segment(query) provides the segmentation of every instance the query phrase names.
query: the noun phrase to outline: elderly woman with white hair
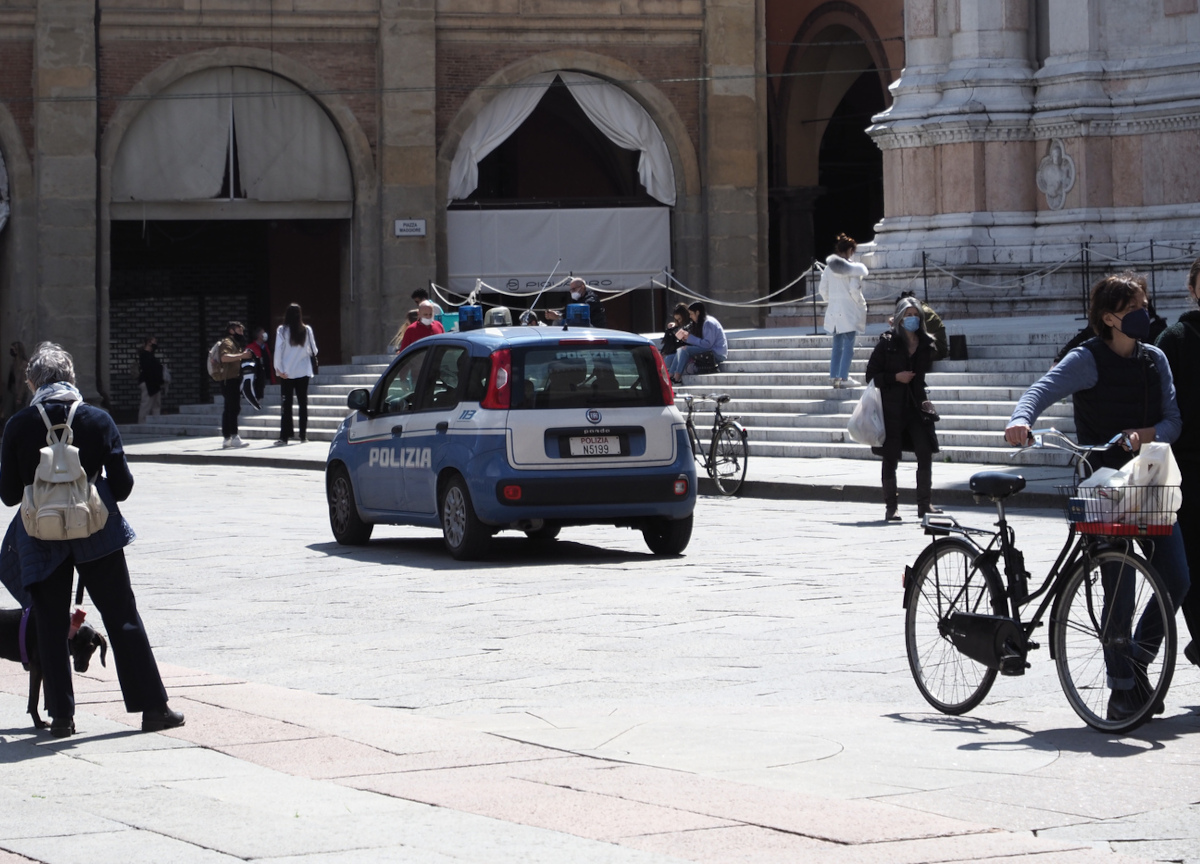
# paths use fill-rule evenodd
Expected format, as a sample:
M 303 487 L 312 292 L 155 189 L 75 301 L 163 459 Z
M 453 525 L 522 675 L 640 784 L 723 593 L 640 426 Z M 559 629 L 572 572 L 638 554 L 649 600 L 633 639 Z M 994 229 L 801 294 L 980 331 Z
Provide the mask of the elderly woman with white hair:
M 24 593 L 30 601 L 45 683 L 46 707 L 52 718 L 50 731 L 56 738 L 73 735 L 75 706 L 68 650 L 72 580 L 75 570 L 101 616 L 114 652 L 119 683 L 128 712 L 142 712 L 142 730 L 157 731 L 182 725 L 185 717 L 167 707 L 167 695 L 130 584 L 124 549 L 136 536 L 116 506 L 130 495 L 134 480 L 128 468 L 119 432 L 109 413 L 84 403 L 77 387 L 72 356 L 59 345 L 43 342 L 28 361 L 26 384 L 33 394 L 30 406 L 15 414 L 5 426 L 0 449 L 0 501 L 11 507 L 21 502 L 26 486 L 33 482 L 48 435 L 41 409 L 51 424 L 66 423 L 73 403 L 78 403 L 70 426 L 84 472 L 92 479 L 109 515 L 103 528 L 82 539 L 46 541 L 29 536 L 18 512 L 0 547 L 0 578 L 16 594 Z
M 874 453 L 882 457 L 882 484 L 885 503 L 885 522 L 899 521 L 896 469 L 903 451 L 913 452 L 917 460 L 916 483 L 918 516 L 942 512 L 931 504 L 931 476 L 932 454 L 939 451 L 934 425 L 937 416 L 927 398 L 925 376 L 933 362 L 933 340 L 927 331 L 921 305 L 914 297 L 905 297 L 897 303 L 892 329 L 882 334 L 868 362 L 866 380 L 874 383 L 880 392 L 883 408 L 886 437 L 882 446 L 871 448 Z

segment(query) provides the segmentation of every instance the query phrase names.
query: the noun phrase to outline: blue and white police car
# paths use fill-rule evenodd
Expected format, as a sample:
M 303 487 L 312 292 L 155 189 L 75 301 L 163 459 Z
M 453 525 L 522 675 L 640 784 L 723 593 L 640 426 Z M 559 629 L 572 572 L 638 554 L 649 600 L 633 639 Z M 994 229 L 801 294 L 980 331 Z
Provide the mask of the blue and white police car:
M 349 415 L 340 426 L 327 456 L 326 485 L 332 531 L 339 544 L 366 544 L 376 523 L 441 527 L 446 548 L 458 560 L 483 556 L 493 535 L 507 529 L 522 531 L 533 540 L 551 540 L 568 525 L 607 524 L 639 529 L 654 554 L 678 555 L 690 541 L 696 497 L 696 470 L 683 418 L 675 407 L 669 374 L 656 348 L 642 336 L 611 330 L 568 325 L 560 327 L 489 327 L 426 337 L 399 354 L 372 389 L 357 389 L 348 394 Z

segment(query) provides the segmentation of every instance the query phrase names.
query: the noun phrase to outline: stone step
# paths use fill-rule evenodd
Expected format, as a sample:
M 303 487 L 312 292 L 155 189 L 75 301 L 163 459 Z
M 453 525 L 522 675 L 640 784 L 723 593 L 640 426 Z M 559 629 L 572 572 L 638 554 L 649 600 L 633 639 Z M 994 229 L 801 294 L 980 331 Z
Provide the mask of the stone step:
M 758 412 L 729 412 L 725 416 L 737 417 L 741 423 L 749 429 L 838 429 L 845 430 L 851 416 L 849 411 L 844 410 L 834 413 L 780 413 Z M 942 414 L 937 429 L 967 432 L 1002 433 L 1009 416 L 1007 412 L 1001 415 L 982 415 Z M 1054 418 L 1056 428 L 1069 434 L 1074 432 L 1074 421 L 1069 415 Z M 713 414 L 696 412 L 695 422 L 698 429 L 711 428 Z M 1042 418 L 1048 422 L 1049 418 Z
M 796 401 L 767 399 L 732 401 L 724 407 L 723 412 L 728 416 L 744 416 L 758 414 L 777 416 L 834 415 L 849 416 L 857 402 L 856 397 L 847 399 L 807 400 Z M 1015 403 L 1006 402 L 961 401 L 939 406 L 939 412 L 943 417 L 960 416 L 981 416 L 1006 419 L 1010 417 Z M 1060 429 L 1064 422 L 1070 422 L 1073 415 L 1071 407 L 1068 403 L 1057 403 L 1048 408 L 1039 421 L 1039 425 L 1053 421 Z M 697 417 L 712 417 L 711 409 L 701 404 L 696 413 Z M 683 403 L 680 398 L 676 403 L 683 411 Z
M 731 358 L 720 366 L 721 374 L 773 374 L 777 373 L 812 374 L 829 378 L 829 357 L 816 360 L 748 359 Z M 944 360 L 935 363 L 930 374 L 952 373 L 961 374 L 973 373 L 988 374 L 996 372 L 999 364 L 992 360 L 980 358 L 963 361 Z M 1025 373 L 1032 381 L 1041 376 L 1049 368 L 1050 358 L 1036 358 L 1023 357 L 1010 359 L 1002 364 L 1005 372 Z M 865 373 L 868 357 L 856 358 L 851 363 L 851 376 L 856 377 Z
M 767 386 L 763 384 L 748 385 L 741 382 L 740 376 L 724 376 L 720 373 L 701 376 L 704 382 L 701 386 L 685 381 L 685 391 L 698 395 L 715 392 L 727 393 L 737 402 L 754 399 L 819 400 L 830 398 L 831 388 L 826 384 L 822 386 L 793 385 L 789 386 Z M 932 386 L 928 388 L 929 398 L 937 404 L 955 402 L 963 400 L 1016 403 L 1028 386 L 1015 382 L 1010 386 Z M 852 387 L 845 390 L 841 400 L 858 400 L 861 396 L 863 387 Z
M 934 455 L 934 471 L 938 463 L 967 463 L 1005 466 L 1018 469 L 1022 467 L 1046 466 L 1067 467 L 1069 458 L 1063 453 L 1047 450 L 1019 452 L 1010 447 L 960 447 L 942 446 L 939 453 Z M 870 460 L 878 460 L 868 447 L 854 443 L 752 442 L 750 446 L 750 473 L 754 472 L 753 459 L 759 457 L 814 458 L 848 458 Z M 905 462 L 913 460 L 911 454 L 904 454 Z

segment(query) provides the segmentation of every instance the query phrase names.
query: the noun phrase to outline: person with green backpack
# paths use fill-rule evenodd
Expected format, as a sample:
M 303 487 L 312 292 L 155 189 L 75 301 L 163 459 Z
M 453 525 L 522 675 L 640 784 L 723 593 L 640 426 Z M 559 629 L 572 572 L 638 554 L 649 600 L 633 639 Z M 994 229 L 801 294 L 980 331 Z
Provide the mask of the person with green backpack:
M 42 516 L 52 509 L 39 499 L 38 481 L 46 482 L 45 465 L 65 443 L 69 458 L 57 460 L 79 465 L 107 513 L 81 531 L 66 529 L 61 535 L 72 539 L 41 539 L 31 535 L 21 512 L 15 516 L 0 547 L 0 579 L 21 602 L 29 601 L 34 618 L 52 736 L 66 737 L 75 733 L 75 705 L 68 647 L 71 592 L 75 570 L 101 616 L 115 657 L 119 683 L 128 712 L 141 712 L 143 731 L 159 731 L 183 725 L 185 716 L 167 707 L 168 698 L 132 591 L 124 549 L 136 536 L 117 506 L 131 494 L 133 483 L 117 427 L 107 411 L 85 404 L 75 384 L 73 357 L 56 343 L 43 343 L 35 350 L 26 370 L 28 388 L 33 392 L 30 406 L 15 414 L 5 426 L 0 449 L 0 498 L 7 507 L 26 501 Z M 30 522 L 36 535 L 51 536 L 43 526 Z M 45 450 L 53 451 L 49 460 L 42 457 Z M 47 433 L 47 423 L 60 431 Z

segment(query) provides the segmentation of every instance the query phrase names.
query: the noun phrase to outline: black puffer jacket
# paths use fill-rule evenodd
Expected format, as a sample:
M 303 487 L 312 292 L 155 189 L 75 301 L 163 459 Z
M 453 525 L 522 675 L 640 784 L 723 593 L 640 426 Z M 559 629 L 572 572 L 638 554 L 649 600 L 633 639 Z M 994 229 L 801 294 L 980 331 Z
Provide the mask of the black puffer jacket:
M 886 437 L 883 446 L 871 448 L 876 455 L 899 459 L 901 451 L 913 451 L 912 440 L 908 430 L 912 417 L 919 417 L 928 436 L 933 452 L 938 452 L 938 444 L 933 422 L 925 417 L 920 405 L 927 399 L 925 376 L 933 362 L 933 340 L 925 334 L 920 335 L 916 351 L 910 355 L 903 339 L 897 338 L 889 331 L 882 334 L 868 362 L 866 377 L 867 382 L 873 381 L 880 392 L 883 406 Z M 896 373 L 913 370 L 915 377 L 907 384 L 896 381 Z
M 1167 356 L 1176 390 L 1176 399 L 1183 422 L 1182 432 L 1172 446 L 1176 458 L 1181 462 L 1200 463 L 1200 311 L 1191 311 L 1182 315 L 1179 321 L 1165 330 L 1158 339 L 1157 346 Z

